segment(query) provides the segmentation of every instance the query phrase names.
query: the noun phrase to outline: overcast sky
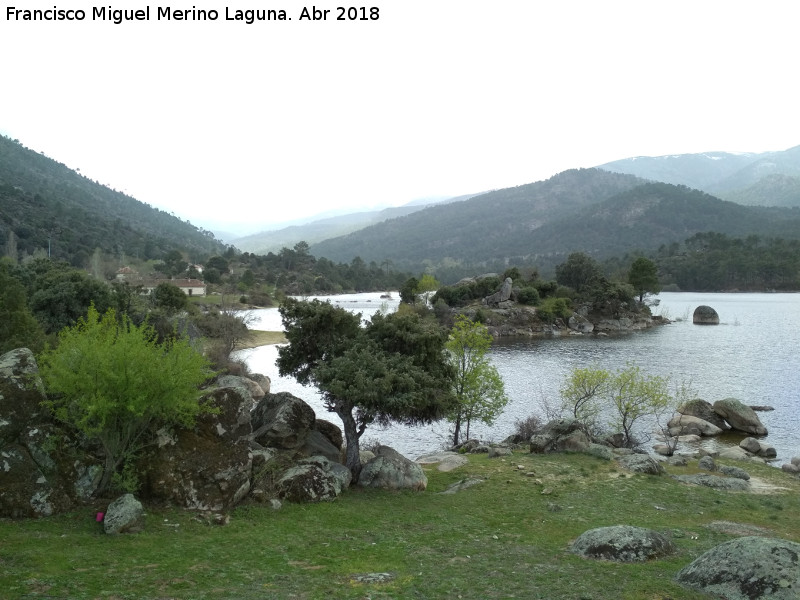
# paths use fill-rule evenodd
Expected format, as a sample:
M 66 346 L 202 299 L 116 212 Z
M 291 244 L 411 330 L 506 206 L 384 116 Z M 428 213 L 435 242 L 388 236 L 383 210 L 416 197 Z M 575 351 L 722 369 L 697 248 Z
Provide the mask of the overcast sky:
M 150 9 L 150 20 L 121 23 L 92 19 L 92 7 L 110 6 L 83 0 L 5 0 L 0 17 L 0 53 L 3 57 L 0 132 L 118 190 L 208 228 L 245 226 L 248 230 L 333 209 L 402 204 L 417 198 L 463 194 L 539 181 L 568 168 L 589 167 L 625 157 L 724 150 L 755 152 L 781 150 L 800 144 L 797 25 L 800 5 L 793 1 L 709 1 L 374 0 L 378 20 L 338 21 L 337 2 L 231 1 L 228 13 L 258 7 L 281 9 L 293 20 L 247 23 L 226 20 L 226 3 L 198 0 L 180 5 L 132 0 L 111 8 Z M 27 9 L 84 9 L 84 21 L 33 22 L 14 19 L 8 3 Z M 217 21 L 169 21 L 157 18 L 158 7 L 217 9 Z M 330 9 L 327 21 L 299 20 L 303 6 Z

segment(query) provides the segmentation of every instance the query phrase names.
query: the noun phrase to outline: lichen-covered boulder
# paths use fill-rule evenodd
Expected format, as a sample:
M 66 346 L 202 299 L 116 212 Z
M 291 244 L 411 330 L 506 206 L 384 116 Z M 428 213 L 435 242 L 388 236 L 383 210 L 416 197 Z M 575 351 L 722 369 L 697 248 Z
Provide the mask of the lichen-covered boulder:
M 253 408 L 253 405 L 262 398 L 267 392 L 261 388 L 260 384 L 251 378 L 241 376 L 229 375 L 225 375 L 218 378 L 216 382 L 217 387 L 223 388 L 230 387 L 238 387 L 243 388 L 251 399 L 253 403 L 249 408 Z
M 252 412 L 251 421 L 253 430 L 252 439 L 264 447 L 272 447 L 286 449 L 296 449 L 303 445 L 310 432 L 314 429 L 316 417 L 313 408 L 301 399 L 286 392 L 265 395 Z
M 387 446 L 378 446 L 374 451 L 375 457 L 363 465 L 358 481 L 359 486 L 394 490 L 407 489 L 418 491 L 424 491 L 427 486 L 427 478 L 420 465 L 406 458 L 395 450 Z
M 39 374 L 38 366 L 32 352 L 26 348 L 20 348 L 6 353 L 0 356 L 0 448 L 5 444 L 16 442 L 23 429 L 30 424 L 42 419 L 46 412 L 41 403 L 45 398 L 44 387 Z
M 635 473 L 655 475 L 662 475 L 665 471 L 663 467 L 660 463 L 650 456 L 645 454 L 631 454 L 621 456 L 617 459 L 620 465 L 624 468 Z
M 754 435 L 763 436 L 767 435 L 768 431 L 759 418 L 754 410 L 749 406 L 734 398 L 727 398 L 717 401 L 713 405 L 713 410 L 724 419 L 733 429 Z
M 302 461 L 286 471 L 279 480 L 277 484 L 278 494 L 281 499 L 299 503 L 310 503 L 334 500 L 344 490 L 350 485 L 352 478 L 350 470 L 344 466 L 320 456 L 316 456 Z
M 726 477 L 707 474 L 682 475 L 674 475 L 673 478 L 680 482 L 728 491 L 746 491 L 750 489 L 748 482 L 744 479 L 739 477 Z
M 201 402 L 216 410 L 212 413 L 205 413 L 198 418 L 196 428 L 206 434 L 218 437 L 229 442 L 234 442 L 252 433 L 251 416 L 251 410 L 253 403 L 252 397 L 247 389 L 241 386 L 228 386 L 213 389 L 201 398 Z
M 571 548 L 573 552 L 586 558 L 609 560 L 619 562 L 641 562 L 668 555 L 674 552 L 674 547 L 668 539 L 657 532 L 651 530 L 632 526 L 618 525 L 589 530 L 577 538 Z
M 678 582 L 693 589 L 728 600 L 796 600 L 800 595 L 800 544 L 785 540 L 750 536 L 736 539 L 712 548 L 679 572 L 677 576 Z
M 159 447 L 150 449 L 139 461 L 141 470 L 144 474 L 143 492 L 149 499 L 170 502 L 191 510 L 217 511 L 230 509 L 241 501 L 251 489 L 252 455 L 246 444 L 236 444 L 192 430 L 177 430 L 173 435 L 160 437 Z
M 131 494 L 124 494 L 109 505 L 105 513 L 103 523 L 104 532 L 107 534 L 138 533 L 142 530 L 144 523 L 144 512 L 142 504 Z
M 711 306 L 701 305 L 696 308 L 693 314 L 693 324 L 710 325 L 716 325 L 720 322 L 718 313 Z
M 314 428 L 325 436 L 338 450 L 342 450 L 344 447 L 344 440 L 342 431 L 338 426 L 331 422 L 326 420 L 317 418 L 315 421 Z
M 573 419 L 561 419 L 549 422 L 536 434 L 531 437 L 529 447 L 531 453 L 543 453 L 569 451 L 580 452 L 586 451 L 592 443 L 592 438 L 586 433 L 585 427 L 580 421 Z
M 342 451 L 331 443 L 331 442 L 323 433 L 318 430 L 314 429 L 308 435 L 304 443 L 298 450 L 298 455 L 305 457 L 322 456 L 333 462 L 342 463 L 343 461 Z

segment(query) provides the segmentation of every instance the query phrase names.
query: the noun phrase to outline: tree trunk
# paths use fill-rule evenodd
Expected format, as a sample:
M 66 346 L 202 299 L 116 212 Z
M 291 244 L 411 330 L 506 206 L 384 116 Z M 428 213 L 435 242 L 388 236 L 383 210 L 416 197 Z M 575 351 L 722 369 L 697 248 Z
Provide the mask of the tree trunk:
M 343 423 L 346 446 L 346 458 L 345 465 L 351 471 L 353 484 L 357 483 L 361 469 L 361 465 L 358 428 L 351 411 L 344 407 L 337 407 L 336 411 Z
M 455 428 L 453 440 L 453 446 L 457 446 L 459 444 L 460 432 L 461 419 L 459 414 L 454 420 L 454 424 Z

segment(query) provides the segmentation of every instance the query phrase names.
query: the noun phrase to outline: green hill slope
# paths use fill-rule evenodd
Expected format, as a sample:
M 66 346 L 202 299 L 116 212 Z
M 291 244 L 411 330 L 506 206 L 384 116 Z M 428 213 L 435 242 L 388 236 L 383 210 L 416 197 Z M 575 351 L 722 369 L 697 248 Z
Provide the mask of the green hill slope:
M 201 230 L 178 218 L 90 180 L 60 163 L 26 148 L 14 141 L 0 135 L 0 245 L 8 246 L 9 232 L 14 232 L 16 248 L 20 256 L 30 255 L 38 249 L 51 250 L 53 257 L 65 260 L 78 267 L 86 267 L 93 252 L 98 248 L 106 254 L 156 260 L 171 250 L 183 250 L 195 261 L 211 254 L 221 253 L 226 248 L 209 232 Z

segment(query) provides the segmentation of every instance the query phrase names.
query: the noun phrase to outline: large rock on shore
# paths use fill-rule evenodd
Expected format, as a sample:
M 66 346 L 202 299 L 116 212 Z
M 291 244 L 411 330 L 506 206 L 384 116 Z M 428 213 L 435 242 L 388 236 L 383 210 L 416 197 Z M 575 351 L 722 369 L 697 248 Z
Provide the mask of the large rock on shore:
M 688 587 L 728 600 L 796 600 L 800 595 L 800 544 L 784 540 L 750 536 L 732 540 L 709 550 L 678 573 L 677 580 Z
M 730 425 L 732 429 L 760 436 L 764 436 L 768 433 L 767 429 L 760 420 L 755 411 L 749 406 L 734 398 L 727 398 L 717 401 L 713 405 L 713 410 L 726 421 Z
M 252 439 L 263 446 L 285 449 L 297 449 L 304 444 L 315 424 L 315 414 L 313 409 L 301 399 L 286 392 L 265 395 L 253 411 L 251 417 L 253 430 Z
M 668 555 L 674 552 L 674 547 L 670 541 L 662 535 L 652 530 L 630 526 L 619 525 L 589 530 L 581 535 L 572 545 L 572 552 L 587 558 L 610 560 L 620 562 L 640 562 Z
M 689 435 L 697 435 L 706 437 L 720 435 L 723 430 L 719 427 L 699 417 L 678 413 L 667 423 L 669 434 L 674 437 Z
M 586 432 L 585 427 L 580 421 L 573 419 L 560 419 L 549 422 L 536 434 L 531 437 L 529 447 L 531 453 L 544 453 L 568 451 L 581 452 L 586 451 L 594 441 Z
M 424 491 L 427 486 L 427 478 L 420 465 L 406 458 L 395 450 L 387 446 L 380 446 L 373 451 L 376 456 L 363 465 L 358 481 L 358 485 L 364 487 L 373 487 L 392 490 L 407 489 L 418 491 Z

